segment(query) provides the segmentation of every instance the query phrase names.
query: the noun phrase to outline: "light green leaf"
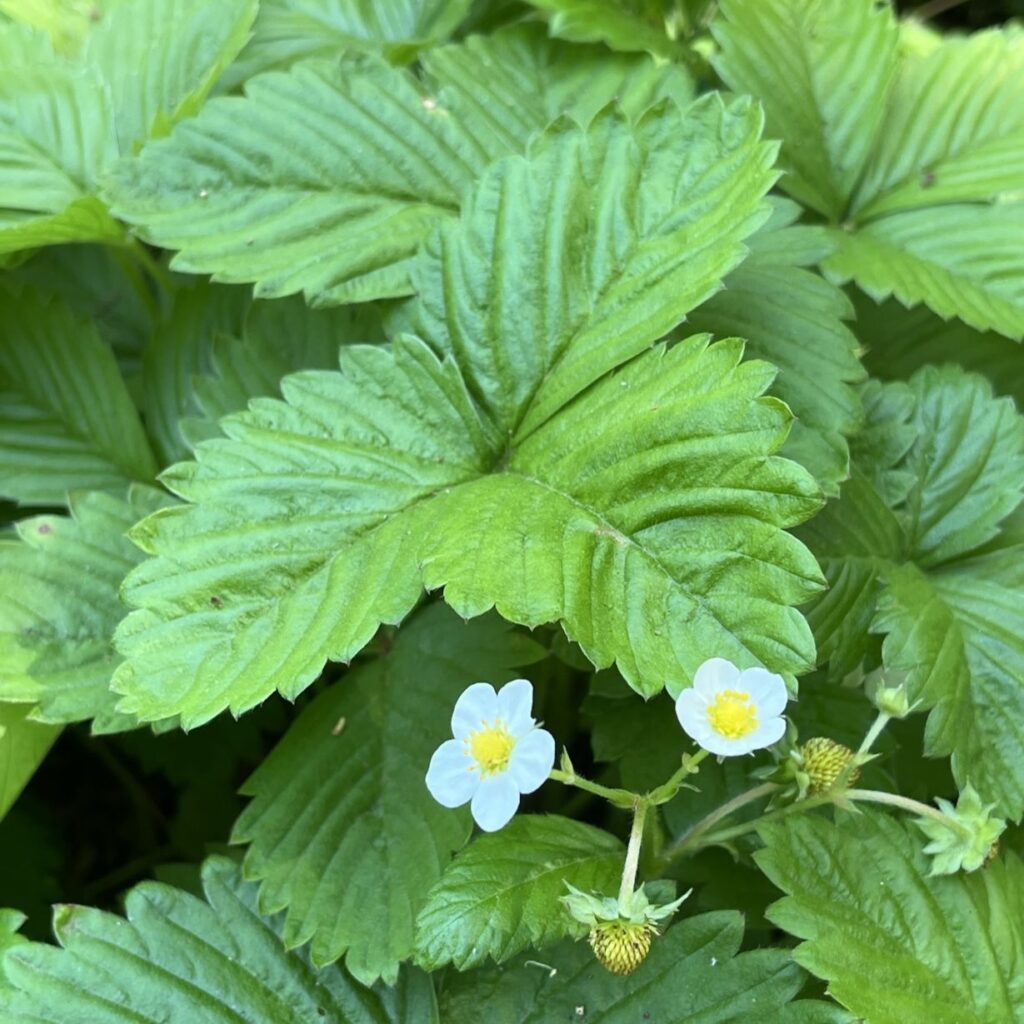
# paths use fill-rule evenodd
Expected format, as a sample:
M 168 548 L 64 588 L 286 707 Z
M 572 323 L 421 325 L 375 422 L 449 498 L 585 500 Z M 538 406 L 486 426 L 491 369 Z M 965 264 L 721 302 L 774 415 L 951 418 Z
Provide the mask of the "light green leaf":
M 1024 869 L 1016 853 L 1005 853 L 983 870 L 967 876 L 931 878 L 921 839 L 890 817 L 871 811 L 844 817 L 837 825 L 815 816 L 796 817 L 760 829 L 767 848 L 756 856 L 759 866 L 787 895 L 768 911 L 773 922 L 804 941 L 794 951 L 795 960 L 828 982 L 830 995 L 871 1024 L 903 1024 L 926 1020 L 936 1024 L 987 1024 L 1024 1021 L 1024 983 L 1019 968 L 1024 942 Z
M 250 843 L 245 862 L 246 877 L 261 882 L 260 905 L 266 913 L 287 908 L 282 935 L 288 948 L 312 940 L 311 959 L 319 966 L 347 953 L 345 966 L 361 983 L 371 984 L 379 978 L 394 985 L 400 962 L 412 957 L 415 917 L 453 852 L 470 837 L 469 813 L 443 808 L 430 797 L 423 780 L 433 751 L 450 733 L 451 709 L 466 686 L 482 678 L 499 685 L 512 677 L 514 667 L 536 660 L 544 650 L 493 615 L 466 624 L 442 604 L 434 604 L 402 628 L 388 654 L 357 669 L 310 705 L 241 791 L 254 798 L 236 824 L 232 841 Z
M 0 83 L 0 253 L 66 241 L 99 241 L 115 243 L 123 239 L 124 232 L 95 197 L 99 172 L 117 158 L 117 145 L 110 96 L 94 69 L 55 65 L 13 68 Z
M 1024 486 L 1024 417 L 1018 414 L 1011 399 L 996 399 L 986 379 L 951 368 L 938 369 L 927 367 L 915 374 L 909 384 L 916 400 L 914 421 L 919 441 L 911 450 L 905 465 L 916 480 L 906 498 L 907 528 L 914 561 L 922 567 L 937 566 L 984 544 L 998 533 L 999 523 L 1020 503 Z
M 444 871 L 418 916 L 416 938 L 417 962 L 431 970 L 452 962 L 460 971 L 483 964 L 488 958 L 500 963 L 530 947 L 540 949 L 568 935 L 578 937 L 587 930 L 571 917 L 560 902 L 568 882 L 579 889 L 613 895 L 617 890 L 625 851 L 617 838 L 591 826 L 557 816 L 519 815 L 500 832 L 479 836 Z
M 414 276 L 420 307 L 417 332 L 438 350 L 452 352 L 496 429 L 521 441 L 539 428 L 561 407 L 610 370 L 643 351 L 677 325 L 686 313 L 719 289 L 721 278 L 743 258 L 742 241 L 767 214 L 760 199 L 772 180 L 770 148 L 759 142 L 761 122 L 758 110 L 742 99 L 727 105 L 714 94 L 682 112 L 666 100 L 629 131 L 616 111 L 608 110 L 584 136 L 568 121 L 561 121 L 536 145 L 530 162 L 510 160 L 483 178 L 466 204 L 463 218 L 433 238 Z
M 154 1024 L 169 1020 L 271 1022 L 282 1024 L 437 1024 L 437 1009 L 429 978 L 411 971 L 396 989 L 364 990 L 334 966 L 317 973 L 301 956 L 284 951 L 271 922 L 260 918 L 256 910 L 255 886 L 242 883 L 237 866 L 225 858 L 210 858 L 203 867 L 204 900 L 160 883 L 145 882 L 133 888 L 125 900 L 126 919 L 92 908 L 64 905 L 56 909 L 54 926 L 61 948 L 31 942 L 9 948 L 2 962 L 9 987 L 0 987 L 0 1011 L 8 1024 Z
M 74 315 L 62 301 L 27 288 L 19 295 L 0 295 L 4 311 L 3 325 L 0 329 L 0 393 L 4 412 L 0 416 L 0 493 L 26 504 L 64 505 L 69 491 L 89 489 L 123 492 L 129 481 L 150 481 L 157 469 L 136 411 L 112 353 L 89 322 Z
M 890 214 L 868 223 L 854 231 L 830 230 L 838 249 L 823 264 L 830 277 L 841 283 L 852 280 L 877 302 L 892 296 L 908 307 L 922 302 L 943 318 L 958 317 L 979 331 L 992 329 L 1020 341 L 1024 333 L 1024 201 L 989 204 L 954 203 Z
M 286 73 L 272 72 L 247 82 L 245 97 L 220 97 L 208 102 L 198 116 L 179 125 L 169 137 L 147 146 L 137 160 L 123 163 L 109 181 L 108 196 L 117 215 L 136 225 L 141 236 L 162 246 L 182 250 L 171 263 L 175 270 L 214 274 L 224 282 L 257 282 L 256 295 L 276 298 L 302 290 L 315 305 L 408 294 L 407 264 L 426 234 L 442 220 L 457 215 L 460 199 L 480 168 L 446 114 L 424 102 L 421 86 L 411 74 L 368 59 L 355 65 L 309 61 Z
M 227 414 L 245 409 L 250 399 L 262 396 L 280 397 L 280 380 L 288 374 L 303 369 L 329 369 L 337 366 L 339 348 L 342 344 L 375 341 L 383 337 L 379 312 L 374 305 L 354 305 L 316 310 L 308 308 L 300 297 L 294 296 L 286 299 L 255 303 L 248 308 L 239 338 L 226 333 L 208 332 L 202 336 L 206 346 L 205 359 L 200 358 L 201 369 L 191 379 L 194 404 L 201 413 L 181 420 L 181 432 L 193 450 L 198 442 L 221 434 L 217 421 Z
M 191 448 L 183 433 L 182 420 L 202 412 L 195 395 L 195 377 L 211 369 L 211 353 L 216 339 L 222 334 L 240 336 L 245 315 L 252 301 L 247 289 L 219 286 L 203 280 L 188 281 L 176 291 L 145 347 L 142 368 L 142 395 L 147 417 L 147 426 L 162 466 L 189 457 Z
M 472 36 L 464 41 L 427 52 L 421 59 L 438 105 L 453 115 L 483 158 L 491 160 L 510 153 L 524 151 L 531 136 L 565 112 L 578 124 L 587 126 L 608 103 L 616 101 L 630 120 L 636 120 L 661 98 L 670 97 L 683 108 L 693 99 L 694 82 L 681 66 L 657 61 L 647 56 L 615 54 L 602 47 L 572 45 L 548 38 L 540 25 L 518 24 L 485 36 Z
M 863 378 L 855 336 L 843 321 L 853 314 L 849 302 L 839 290 L 805 266 L 821 259 L 831 248 L 822 229 L 793 225 L 800 211 L 792 202 L 776 201 L 772 220 L 750 239 L 751 255 L 725 279 L 725 287 L 687 316 L 687 327 L 724 337 L 737 336 L 746 339 L 748 354 L 775 364 L 781 370 L 773 391 L 787 403 L 797 418 L 782 453 L 803 465 L 812 473 L 827 495 L 836 495 L 850 468 L 847 438 L 860 427 L 861 406 L 851 385 Z
M 120 152 L 130 154 L 143 140 L 164 136 L 174 122 L 198 113 L 210 89 L 247 40 L 257 11 L 257 0 L 220 0 L 213 4 L 200 0 L 128 0 L 117 5 L 86 38 L 82 60 L 87 65 L 96 68 L 109 87 Z
M 71 517 L 44 515 L 16 523 L 19 539 L 0 539 L 0 700 L 34 705 L 32 717 L 42 722 L 61 723 L 93 719 L 93 732 L 108 732 L 132 726 L 112 709 L 117 697 L 108 690 L 111 674 L 118 661 L 112 645 L 113 630 L 126 611 L 117 594 L 123 578 L 142 556 L 125 534 L 135 522 L 165 502 L 159 492 L 135 487 L 127 500 L 96 492 L 73 496 L 70 505 Z
M 995 332 L 978 332 L 959 320 L 943 321 L 923 305 L 909 310 L 894 300 L 878 303 L 856 291 L 853 298 L 857 313 L 853 328 L 866 349 L 865 361 L 872 375 L 884 378 L 907 378 L 925 364 L 957 363 L 988 378 L 996 393 L 1013 397 L 1019 409 L 1024 409 L 1024 359 L 1018 344 Z
M 793 1002 L 805 980 L 786 950 L 768 949 L 738 952 L 743 934 L 742 916 L 734 911 L 695 916 L 672 926 L 654 944 L 646 962 L 629 978 L 615 977 L 598 964 L 585 943 L 563 943 L 544 953 L 541 964 L 523 961 L 452 976 L 440 997 L 444 1024 L 478 1024 L 482 1005 L 488 1008 L 488 1021 L 497 1024 L 539 1024 L 580 1019 L 590 1024 L 626 1024 L 648 1020 L 662 1024 L 731 1024 L 756 1020 L 762 1024 L 852 1024 L 852 1017 L 833 1004 L 804 1000 Z
M 254 37 L 227 76 L 226 82 L 234 87 L 256 74 L 273 69 L 282 70 L 302 59 L 314 57 L 334 58 L 351 51 L 377 54 L 399 64 L 412 60 L 419 50 L 447 38 L 468 14 L 473 0 L 262 0 L 254 29 Z
M 18 934 L 18 930 L 26 919 L 25 915 L 18 911 L 7 909 L 0 909 L 0 983 L 4 978 L 2 963 L 4 951 L 28 940 Z
M 851 207 L 858 221 L 898 211 L 969 201 L 986 201 L 1024 191 L 1024 38 L 993 29 L 964 38 L 950 37 L 922 57 L 903 56 L 873 153 Z
M 764 103 L 770 136 L 784 139 L 780 162 L 787 172 L 781 184 L 795 199 L 835 220 L 840 220 L 867 162 L 886 109 L 886 99 L 896 67 L 898 29 L 890 6 L 869 0 L 723 0 L 712 29 L 721 49 L 714 65 L 730 88 L 756 96 Z
M 605 43 L 614 50 L 631 51 L 646 51 L 665 57 L 678 56 L 682 47 L 667 34 L 667 18 L 658 8 L 660 4 L 645 3 L 641 0 L 528 0 L 534 7 L 550 12 L 549 25 L 552 35 L 575 42 L 596 42 Z
M 4 817 L 45 756 L 60 732 L 60 728 L 28 720 L 26 708 L 15 705 L 0 703 L 0 820 Z M 0 935 L 0 958 L 3 950 L 3 939 Z M 0 966 L 0 979 L 4 973 Z
M 667 350 L 650 346 L 731 264 L 752 213 L 726 186 L 734 155 L 702 144 L 726 201 L 675 234 L 697 199 L 685 166 L 627 215 L 616 212 L 637 190 L 613 172 L 612 154 L 632 150 L 632 130 L 621 124 L 619 138 L 605 125 L 595 151 L 609 156 L 591 194 L 575 190 L 571 217 L 563 188 L 587 151 L 586 135 L 560 128 L 533 162 L 513 158 L 489 171 L 462 224 L 424 257 L 425 281 L 468 280 L 468 301 L 453 307 L 432 291 L 425 315 L 435 347 L 456 353 L 440 361 L 422 342 L 405 337 L 386 348 L 346 347 L 340 373 L 300 373 L 281 382 L 285 403 L 256 399 L 248 412 L 222 421 L 227 438 L 199 445 L 196 464 L 173 467 L 163 478 L 192 504 L 147 519 L 133 535 L 154 556 L 127 580 L 125 597 L 138 610 L 119 629 L 119 647 L 130 659 L 114 680 L 125 710 L 147 719 L 181 712 L 187 726 L 205 721 L 226 707 L 244 711 L 276 689 L 294 696 L 320 673 L 325 659 L 349 660 L 384 622 L 399 622 L 426 588 L 445 588 L 445 599 L 466 618 L 495 607 L 506 619 L 532 626 L 559 620 L 597 667 L 616 663 L 631 686 L 646 694 L 683 688 L 700 662 L 715 654 L 793 675 L 812 659 L 807 626 L 794 608 L 818 587 L 818 567 L 783 529 L 807 518 L 820 503 L 812 479 L 794 463 L 772 457 L 786 438 L 790 413 L 778 400 L 761 398 L 773 371 L 761 362 L 739 363 L 740 345 L 695 338 Z M 668 144 L 685 116 L 668 104 L 655 113 L 665 124 L 643 130 Z M 648 262 L 670 252 L 679 287 L 671 288 Z M 615 377 L 606 376 L 564 409 L 558 408 L 609 369 L 645 350 Z M 755 149 L 733 172 L 737 189 L 764 155 Z M 712 101 L 699 110 L 718 130 L 732 118 Z
M 1019 586 L 1013 588 L 954 567 L 924 575 L 912 565 L 887 572 L 887 586 L 880 599 L 872 629 L 887 634 L 882 648 L 885 667 L 905 674 L 910 700 L 920 700 L 924 708 L 931 709 L 926 730 L 926 749 L 931 754 L 952 755 L 953 774 L 961 788 L 970 781 L 987 802 L 996 802 L 999 813 L 1018 819 L 1024 811 L 1024 767 L 1019 756 L 1024 739 L 1024 623 Z

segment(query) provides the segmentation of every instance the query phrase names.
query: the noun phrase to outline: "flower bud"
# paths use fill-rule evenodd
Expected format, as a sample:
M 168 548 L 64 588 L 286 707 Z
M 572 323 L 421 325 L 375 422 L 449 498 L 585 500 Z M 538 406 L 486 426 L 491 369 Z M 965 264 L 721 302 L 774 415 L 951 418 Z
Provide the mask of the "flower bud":
M 875 694 L 875 703 L 879 710 L 892 718 L 899 719 L 905 718 L 911 711 L 911 706 L 905 685 L 891 687 L 879 687 Z

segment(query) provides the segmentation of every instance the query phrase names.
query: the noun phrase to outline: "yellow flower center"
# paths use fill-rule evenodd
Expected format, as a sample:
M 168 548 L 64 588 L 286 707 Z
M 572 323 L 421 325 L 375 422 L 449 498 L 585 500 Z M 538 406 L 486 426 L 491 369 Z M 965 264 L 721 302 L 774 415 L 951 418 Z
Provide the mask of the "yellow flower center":
M 476 762 L 483 777 L 499 774 L 507 770 L 511 754 L 516 742 L 515 738 L 508 732 L 500 717 L 491 724 L 484 720 L 482 730 L 470 732 L 466 742 L 467 751 Z
M 727 689 L 720 692 L 708 708 L 708 716 L 711 726 L 721 735 L 730 739 L 737 739 L 747 736 L 756 730 L 758 723 L 756 706 L 751 702 L 749 693 Z

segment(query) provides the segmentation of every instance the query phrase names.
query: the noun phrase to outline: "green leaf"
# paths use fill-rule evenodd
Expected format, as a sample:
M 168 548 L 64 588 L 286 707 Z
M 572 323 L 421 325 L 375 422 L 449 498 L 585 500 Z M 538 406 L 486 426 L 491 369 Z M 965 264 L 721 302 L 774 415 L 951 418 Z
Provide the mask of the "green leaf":
M 228 85 L 237 85 L 256 74 L 273 69 L 282 70 L 302 59 L 314 57 L 334 58 L 346 52 L 374 53 L 401 64 L 411 60 L 419 50 L 447 38 L 468 14 L 473 0 L 304 0 L 262 0 L 254 29 L 254 37 L 227 76 Z
M 1018 819 L 1024 811 L 1024 768 L 1019 755 L 1024 736 L 1024 618 L 1020 597 L 1020 583 L 1012 588 L 953 567 L 926 576 L 911 565 L 887 572 L 887 587 L 881 596 L 872 629 L 886 634 L 882 652 L 886 668 L 905 673 L 909 696 L 930 710 L 926 733 L 926 748 L 931 754 L 952 755 L 953 774 L 961 788 L 970 781 L 987 802 L 996 802 L 999 812 Z
M 181 423 L 181 432 L 193 450 L 198 442 L 221 434 L 217 421 L 227 414 L 245 409 L 250 399 L 262 396 L 280 397 L 280 380 L 288 374 L 303 369 L 326 369 L 336 367 L 341 344 L 374 341 L 383 336 L 379 313 L 374 305 L 354 305 L 316 310 L 309 309 L 299 296 L 286 299 L 255 303 L 248 308 L 239 338 L 226 333 L 206 333 L 208 367 L 191 377 L 194 403 L 201 415 L 186 417 Z
M 646 3 L 642 0 L 527 0 L 533 6 L 550 13 L 549 26 L 552 35 L 575 42 L 602 42 L 614 50 L 631 51 L 646 51 L 665 57 L 678 56 L 681 48 L 666 32 L 666 18 L 657 8 L 661 4 Z
M 4 325 L 0 330 L 0 392 L 4 411 L 0 416 L 0 493 L 26 504 L 64 505 L 69 491 L 89 489 L 123 492 L 129 481 L 150 481 L 157 469 L 136 411 L 111 351 L 91 324 L 75 315 L 62 301 L 27 288 L 19 295 L 0 294 L 4 309 Z
M 43 722 L 62 723 L 93 719 L 93 732 L 111 732 L 133 724 L 112 710 L 117 696 L 109 691 L 110 676 L 119 660 L 112 646 L 112 632 L 126 611 L 117 594 L 123 578 L 142 556 L 125 534 L 135 522 L 164 503 L 164 496 L 150 489 L 133 488 L 127 500 L 96 492 L 73 496 L 70 505 L 71 517 L 44 515 L 16 523 L 19 539 L 0 540 L 0 700 L 32 704 L 32 718 Z
M 989 201 L 1005 194 L 1020 193 L 1024 182 L 1024 39 L 1004 31 L 992 30 L 961 38 L 950 36 L 922 57 L 905 54 L 893 85 L 872 158 L 852 202 L 852 212 L 857 219 L 874 218 L 897 211 L 969 201 Z
M 272 72 L 247 82 L 245 96 L 216 98 L 167 137 L 146 147 L 136 160 L 124 162 L 108 181 L 108 196 L 117 215 L 138 226 L 138 232 L 150 242 L 181 250 L 171 263 L 176 270 L 214 274 L 224 283 L 257 282 L 256 295 L 275 298 L 302 290 L 314 305 L 409 294 L 408 263 L 425 235 L 442 220 L 456 215 L 462 195 L 480 168 L 445 113 L 425 103 L 421 86 L 411 74 L 368 59 L 351 65 L 310 60 L 285 73 Z
M 814 1001 L 793 1001 L 805 980 L 786 950 L 764 949 L 738 953 L 743 935 L 743 917 L 734 911 L 695 916 L 676 924 L 655 940 L 650 955 L 635 973 L 626 978 L 615 977 L 598 964 L 585 943 L 561 944 L 544 953 L 543 963 L 521 961 L 453 976 L 440 996 L 444 1024 L 477 1024 L 483 1005 L 492 1024 L 547 1024 L 552 1021 L 581 1019 L 590 1024 L 618 1024 L 649 1020 L 664 1024 L 734 1024 L 752 1019 L 769 1024 L 852 1024 L 852 1018 L 835 1005 Z
M 568 935 L 579 937 L 586 929 L 570 916 L 559 900 L 567 893 L 566 882 L 579 889 L 612 895 L 617 891 L 625 849 L 617 838 L 589 825 L 556 816 L 521 815 L 499 832 L 480 836 L 449 864 L 432 890 L 417 919 L 416 946 L 417 962 L 432 970 L 450 962 L 462 971 L 490 960 L 500 963 L 530 947 L 540 949 Z
M 543 650 L 493 615 L 465 624 L 441 603 L 424 609 L 400 631 L 388 654 L 358 669 L 313 701 L 241 791 L 254 798 L 234 827 L 233 841 L 250 843 L 245 862 L 246 877 L 261 882 L 260 903 L 265 913 L 287 908 L 282 935 L 289 948 L 312 939 L 311 958 L 319 966 L 347 953 L 345 966 L 361 983 L 372 984 L 379 977 L 394 985 L 400 962 L 412 956 L 415 917 L 453 852 L 470 837 L 469 813 L 441 808 L 426 791 L 424 779 L 432 752 L 448 734 L 452 708 L 464 688 L 481 677 L 498 684 L 512 677 L 514 667 L 537 659 Z
M 195 396 L 197 376 L 211 368 L 214 340 L 222 334 L 240 336 L 246 312 L 252 302 L 247 289 L 219 286 L 207 281 L 188 281 L 176 291 L 145 347 L 142 368 L 142 391 L 148 429 L 162 466 L 189 457 L 191 448 L 183 432 L 182 421 L 203 411 Z
M 683 108 L 693 99 L 694 82 L 681 66 L 657 61 L 647 56 L 609 53 L 605 48 L 573 45 L 548 38 L 540 25 L 516 24 L 486 36 L 472 36 L 458 44 L 427 51 L 421 59 L 437 103 L 463 125 L 470 142 L 487 161 L 525 149 L 530 137 L 564 113 L 584 127 L 590 124 L 601 109 L 614 100 L 630 120 L 636 120 L 660 99 L 670 97 Z
M 782 454 L 802 464 L 812 473 L 826 494 L 836 495 L 850 468 L 847 438 L 860 427 L 861 406 L 851 385 L 864 377 L 855 336 L 843 322 L 853 311 L 840 290 L 806 267 L 831 250 L 822 229 L 793 225 L 800 211 L 794 203 L 776 201 L 773 217 L 750 241 L 751 255 L 725 279 L 725 287 L 686 317 L 689 329 L 708 331 L 720 337 L 737 336 L 747 340 L 747 353 L 777 365 L 781 371 L 773 391 L 788 404 L 797 419 Z
M 759 866 L 787 895 L 768 911 L 773 922 L 804 941 L 794 951 L 795 960 L 829 983 L 829 993 L 858 1016 L 877 1024 L 906 1024 L 910 1021 L 929 1021 L 938 1024 L 986 1024 L 1024 1020 L 1024 995 L 1019 972 L 1020 949 L 1024 946 L 1024 867 L 1016 854 L 1006 853 L 983 870 L 967 876 L 932 878 L 919 836 L 909 834 L 909 828 L 882 814 L 870 811 L 843 817 L 836 825 L 821 817 L 801 816 L 760 829 L 767 848 L 756 856 Z
M 215 82 L 248 40 L 257 9 L 256 0 L 219 0 L 214 5 L 201 0 L 132 0 L 118 4 L 87 37 L 83 55 L 84 63 L 97 69 L 109 85 L 120 152 L 128 154 L 144 140 L 165 135 L 173 123 L 197 113 Z
M 812 660 L 807 626 L 794 608 L 819 586 L 817 565 L 783 528 L 807 518 L 820 503 L 812 480 L 795 464 L 772 456 L 786 438 L 790 413 L 778 400 L 761 398 L 773 371 L 761 362 L 739 363 L 740 345 L 695 338 L 668 350 L 650 343 L 676 323 L 734 261 L 755 204 L 734 194 L 764 157 L 750 142 L 747 104 L 725 109 L 713 99 L 689 118 L 709 119 L 720 145 L 700 145 L 710 167 L 675 163 L 628 215 L 617 208 L 639 191 L 615 172 L 621 148 L 633 152 L 632 129 L 604 124 L 594 152 L 609 156 L 592 193 L 576 189 L 572 172 L 590 152 L 582 132 L 559 129 L 533 162 L 515 158 L 494 165 L 459 225 L 424 257 L 425 319 L 435 347 L 455 353 L 440 360 L 420 341 L 406 337 L 385 348 L 345 347 L 341 373 L 302 373 L 283 379 L 284 402 L 254 400 L 248 412 L 221 421 L 227 437 L 197 446 L 197 463 L 171 468 L 163 479 L 192 505 L 158 513 L 133 533 L 152 558 L 127 579 L 125 597 L 138 610 L 119 628 L 119 646 L 129 659 L 114 680 L 127 711 L 147 719 L 180 712 L 186 725 L 199 724 L 226 707 L 244 711 L 275 690 L 296 695 L 318 675 L 326 659 L 348 660 L 384 622 L 399 622 L 426 588 L 445 588 L 446 601 L 467 618 L 495 607 L 506 619 L 532 626 L 559 620 L 597 667 L 617 663 L 630 685 L 644 693 L 679 691 L 702 661 L 714 654 L 795 674 Z M 644 130 L 666 153 L 691 122 L 673 105 L 663 106 Z M 722 201 L 702 217 L 691 212 L 700 199 L 691 176 L 716 183 Z M 451 307 L 433 288 L 465 279 L 468 301 Z M 615 377 L 595 378 L 647 348 Z M 737 128 L 745 162 L 726 145 Z M 670 253 L 671 268 L 654 263 Z
M 483 178 L 466 204 L 463 219 L 434 236 L 414 276 L 420 307 L 417 332 L 440 351 L 452 352 L 496 428 L 518 440 L 528 437 L 569 401 L 610 370 L 643 351 L 681 322 L 685 313 L 710 296 L 745 253 L 740 242 L 765 218 L 761 197 L 771 183 L 770 148 L 759 141 L 761 114 L 745 100 L 728 103 L 712 94 L 682 112 L 666 100 L 630 130 L 616 111 L 608 110 L 584 135 L 567 120 L 559 121 L 534 148 L 531 161 L 509 160 Z
M 757 96 L 765 105 L 769 135 L 784 140 L 780 162 L 787 172 L 781 184 L 795 199 L 837 221 L 842 218 L 871 153 L 871 148 L 886 111 L 886 99 L 896 67 L 898 27 L 889 4 L 878 4 L 871 0 L 721 0 L 719 16 L 711 27 L 721 49 L 713 64 L 730 88 Z
M 1024 409 L 1024 361 L 1018 344 L 995 332 L 979 332 L 960 321 L 943 321 L 923 305 L 909 310 L 893 299 L 879 304 L 858 292 L 852 295 L 857 313 L 853 329 L 866 348 L 865 361 L 871 373 L 877 377 L 906 379 L 925 364 L 957 363 L 988 378 L 996 393 L 1013 397 L 1019 409 Z
M 28 709 L 15 705 L 0 703 L 0 820 L 4 817 L 45 756 L 60 732 L 59 728 L 29 720 L 26 715 Z M 2 955 L 3 941 L 0 936 L 0 955 Z
M 421 1024 L 437 1024 L 436 1004 L 429 978 L 410 971 L 396 990 L 367 990 L 352 982 L 338 967 L 315 972 L 304 958 L 284 950 L 271 923 L 256 912 L 255 887 L 241 882 L 238 868 L 226 858 L 210 858 L 203 867 L 204 900 L 159 883 L 144 882 L 125 897 L 126 919 L 92 908 L 64 905 L 55 910 L 54 928 L 61 948 L 34 943 L 9 948 L 2 962 L 9 988 L 0 987 L 0 1011 L 10 1024 L 150 1024 L 170 1020 L 273 1021 L 277 1024 Z
M 996 399 L 986 379 L 950 368 L 940 370 L 927 367 L 913 376 L 910 385 L 916 399 L 915 424 L 919 439 L 905 462 L 915 481 L 906 499 L 907 528 L 914 561 L 922 567 L 940 565 L 979 547 L 997 534 L 1000 522 L 1020 503 L 1024 489 L 1024 419 L 1016 410 L 1012 399 Z
M 196 0 L 135 0 L 115 4 L 89 36 L 81 57 L 66 61 L 32 61 L 27 54 L 16 54 L 15 63 L 27 62 L 0 85 L 0 254 L 60 242 L 98 241 L 124 244 L 126 235 L 99 197 L 99 178 L 125 153 L 150 134 L 163 134 L 174 119 L 194 114 L 214 82 L 245 41 L 256 7 L 254 0 L 238 0 L 212 5 Z
M 17 68 L 3 77 L 0 91 L 0 253 L 67 241 L 121 242 L 124 233 L 95 196 L 99 172 L 117 158 L 117 142 L 109 94 L 94 69 L 55 65 Z
M 945 319 L 956 316 L 980 331 L 992 329 L 1020 341 L 1024 334 L 1024 202 L 1008 202 L 989 205 L 957 203 L 890 214 L 853 231 L 831 230 L 838 249 L 823 264 L 830 277 L 840 283 L 852 280 L 877 302 L 892 296 L 908 307 L 922 302 Z

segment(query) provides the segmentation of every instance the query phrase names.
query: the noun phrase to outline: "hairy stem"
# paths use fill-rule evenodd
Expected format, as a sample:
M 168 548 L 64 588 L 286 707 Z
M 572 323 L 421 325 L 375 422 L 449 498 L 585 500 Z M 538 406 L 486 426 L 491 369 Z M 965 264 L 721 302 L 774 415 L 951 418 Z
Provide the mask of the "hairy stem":
M 633 821 L 628 844 L 619 893 L 620 904 L 632 896 L 634 890 L 648 804 L 646 800 L 638 797 L 635 803 Z
M 847 798 L 856 801 L 874 803 L 897 807 L 912 813 L 931 818 L 940 822 L 947 827 L 963 836 L 968 837 L 972 835 L 970 830 L 949 816 L 933 806 L 896 794 L 881 791 L 854 789 L 846 793 Z
M 574 787 L 615 802 L 621 801 L 623 797 L 635 797 L 636 795 L 623 790 L 606 787 L 588 780 L 573 773 L 566 772 L 559 769 L 552 769 L 549 775 L 549 779 Z

